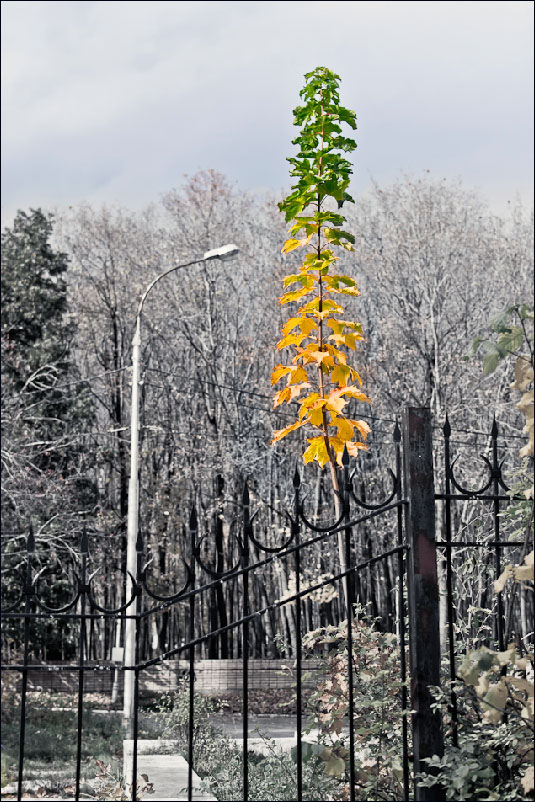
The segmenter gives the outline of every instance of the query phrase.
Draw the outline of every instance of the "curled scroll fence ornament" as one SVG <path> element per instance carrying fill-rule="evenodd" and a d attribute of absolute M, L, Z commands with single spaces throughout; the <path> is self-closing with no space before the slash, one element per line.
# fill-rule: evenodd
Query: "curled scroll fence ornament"
<path fill-rule="evenodd" d="M 488 471 L 488 478 L 486 482 L 477 489 L 465 488 L 456 478 L 454 472 L 454 468 L 460 457 L 451 460 L 450 456 L 449 443 L 451 435 L 451 427 L 447 415 L 443 430 L 446 446 L 446 475 L 458 492 L 466 496 L 471 497 L 484 496 L 491 488 L 495 483 L 494 492 L 500 487 L 506 494 L 510 494 L 510 489 L 506 484 L 503 477 L 503 467 L 505 460 L 498 461 L 498 451 L 497 447 L 498 439 L 498 425 L 494 417 L 490 435 L 492 443 L 492 449 L 493 453 L 492 462 L 483 454 L 478 455 L 484 463 Z"/>

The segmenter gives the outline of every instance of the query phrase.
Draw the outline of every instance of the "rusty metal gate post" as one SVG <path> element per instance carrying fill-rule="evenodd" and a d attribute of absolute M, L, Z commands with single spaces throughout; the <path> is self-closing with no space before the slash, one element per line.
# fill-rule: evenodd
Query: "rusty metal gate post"
<path fill-rule="evenodd" d="M 408 502 L 406 523 L 407 541 L 409 546 L 407 579 L 408 593 L 410 659 L 412 721 L 415 786 L 415 800 L 440 801 L 445 799 L 444 790 L 439 783 L 431 787 L 420 787 L 416 778 L 420 772 L 433 773 L 423 760 L 434 755 L 442 756 L 444 748 L 441 715 L 431 708 L 433 700 L 428 686 L 440 684 L 440 666 L 439 597 L 435 537 L 435 508 L 431 417 L 429 408 L 406 408 L 404 416 L 404 469 L 405 491 Z"/>

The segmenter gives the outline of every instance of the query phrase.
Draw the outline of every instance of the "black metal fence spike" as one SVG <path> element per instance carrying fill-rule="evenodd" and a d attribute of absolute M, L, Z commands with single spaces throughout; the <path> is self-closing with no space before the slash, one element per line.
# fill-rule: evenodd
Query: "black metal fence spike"
<path fill-rule="evenodd" d="M 495 415 L 494 414 L 493 421 L 493 422 L 491 430 L 491 436 L 496 439 L 498 435 L 498 427 Z"/>
<path fill-rule="evenodd" d="M 28 553 L 33 553 L 35 550 L 35 541 L 32 522 L 30 520 L 30 530 L 27 539 L 26 544 L 26 548 Z"/>
<path fill-rule="evenodd" d="M 399 422 L 396 418 L 396 422 L 393 434 L 393 439 L 395 443 L 397 443 L 401 442 L 401 430 L 399 424 Z"/>
<path fill-rule="evenodd" d="M 342 456 L 342 463 L 345 469 L 349 466 L 349 455 L 346 444 L 345 446 L 344 444 L 344 448 Z"/>
<path fill-rule="evenodd" d="M 197 521 L 197 517 L 195 505 L 192 505 L 191 511 L 190 514 L 189 526 L 190 530 L 197 530 L 198 526 Z"/>
<path fill-rule="evenodd" d="M 300 488 L 301 480 L 299 472 L 297 465 L 296 466 L 293 478 L 293 485 L 295 489 L 296 489 Z"/>
<path fill-rule="evenodd" d="M 244 506 L 249 506 L 250 498 L 249 494 L 249 490 L 247 480 L 244 484 L 242 495 L 242 502 Z"/>
<path fill-rule="evenodd" d="M 139 528 L 137 533 L 136 542 L 136 552 L 140 555 L 143 551 L 143 541 L 142 532 L 140 528 Z"/>
<path fill-rule="evenodd" d="M 83 554 L 88 554 L 89 550 L 89 545 L 87 531 L 85 526 L 82 531 L 80 543 L 80 552 Z"/>
<path fill-rule="evenodd" d="M 448 415 L 446 414 L 445 422 L 443 428 L 443 433 L 446 438 L 449 438 L 451 435 L 451 424 L 450 426 Z"/>

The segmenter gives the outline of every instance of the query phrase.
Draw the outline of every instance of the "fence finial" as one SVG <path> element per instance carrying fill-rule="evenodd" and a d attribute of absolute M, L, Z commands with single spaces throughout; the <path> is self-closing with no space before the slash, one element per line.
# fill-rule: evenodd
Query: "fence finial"
<path fill-rule="evenodd" d="M 141 554 L 143 551 L 143 540 L 141 528 L 138 528 L 138 530 L 136 540 L 136 553 Z"/>
<path fill-rule="evenodd" d="M 198 526 L 197 521 L 197 517 L 195 505 L 193 503 L 190 514 L 189 526 L 190 530 L 197 530 Z"/>
<path fill-rule="evenodd" d="M 249 490 L 247 481 L 245 481 L 242 494 L 242 502 L 243 506 L 249 506 L 250 499 L 249 496 Z"/>
<path fill-rule="evenodd" d="M 29 532 L 26 543 L 26 549 L 28 553 L 33 553 L 35 550 L 35 541 L 32 521 L 30 519 Z"/>
<path fill-rule="evenodd" d="M 493 422 L 491 430 L 491 434 L 492 438 L 496 439 L 498 435 L 498 427 L 496 419 L 496 417 L 494 414 L 493 418 Z"/>
<path fill-rule="evenodd" d="M 293 478 L 293 485 L 296 490 L 300 487 L 301 481 L 299 471 L 297 465 L 296 466 Z"/>
<path fill-rule="evenodd" d="M 81 536 L 80 545 L 80 552 L 83 554 L 88 554 L 89 550 L 88 535 L 84 525 Z"/>
<path fill-rule="evenodd" d="M 401 430 L 400 428 L 398 419 L 396 417 L 395 429 L 394 427 L 393 438 L 394 442 L 397 443 L 401 442 Z"/>
<path fill-rule="evenodd" d="M 345 446 L 344 444 L 344 448 L 342 456 L 342 463 L 345 469 L 349 466 L 349 455 L 346 444 Z"/>
<path fill-rule="evenodd" d="M 451 435 L 451 424 L 450 426 L 448 415 L 446 414 L 445 422 L 443 428 L 443 433 L 446 438 L 449 438 Z"/>

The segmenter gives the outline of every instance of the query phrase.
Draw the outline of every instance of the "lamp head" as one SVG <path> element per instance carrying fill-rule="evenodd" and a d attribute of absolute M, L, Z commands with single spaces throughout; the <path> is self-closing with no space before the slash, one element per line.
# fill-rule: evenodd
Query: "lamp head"
<path fill-rule="evenodd" d="M 238 246 L 233 243 L 207 251 L 204 255 L 203 260 L 205 261 L 217 259 L 224 261 L 229 260 L 236 256 L 239 252 Z"/>

